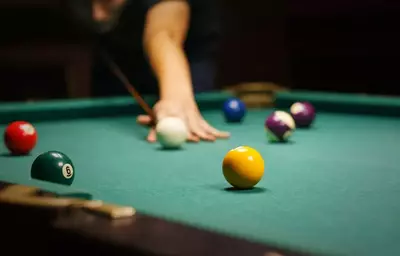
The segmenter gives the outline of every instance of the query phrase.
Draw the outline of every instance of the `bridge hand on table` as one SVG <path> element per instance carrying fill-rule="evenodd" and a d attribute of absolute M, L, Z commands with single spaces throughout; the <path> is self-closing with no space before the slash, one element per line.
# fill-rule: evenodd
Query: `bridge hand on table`
<path fill-rule="evenodd" d="M 230 132 L 221 131 L 215 128 L 208 123 L 202 116 L 195 102 L 190 104 L 185 104 L 183 105 L 174 101 L 161 100 L 157 102 L 153 108 L 157 119 L 159 120 L 165 117 L 178 117 L 185 121 L 189 131 L 188 141 L 193 142 L 199 142 L 200 140 L 209 141 L 214 141 L 220 138 L 230 138 Z M 142 125 L 146 126 L 150 126 L 153 120 L 149 115 L 139 115 L 137 118 L 137 122 Z M 150 142 L 157 142 L 155 127 L 150 127 L 150 130 L 147 139 Z"/>

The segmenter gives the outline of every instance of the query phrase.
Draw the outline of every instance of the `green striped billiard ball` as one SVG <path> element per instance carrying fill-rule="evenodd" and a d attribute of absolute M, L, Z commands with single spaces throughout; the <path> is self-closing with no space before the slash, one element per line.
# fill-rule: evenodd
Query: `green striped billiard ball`
<path fill-rule="evenodd" d="M 71 160 L 68 156 L 61 152 L 55 151 L 49 151 L 39 155 L 34 161 L 31 167 L 31 178 L 35 179 L 66 185 L 71 185 L 74 179 L 75 173 L 74 166 Z"/>

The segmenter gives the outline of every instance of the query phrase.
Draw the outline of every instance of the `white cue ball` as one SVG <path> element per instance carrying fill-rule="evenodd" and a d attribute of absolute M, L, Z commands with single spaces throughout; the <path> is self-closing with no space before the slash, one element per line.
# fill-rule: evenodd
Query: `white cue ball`
<path fill-rule="evenodd" d="M 162 119 L 157 123 L 156 127 L 157 139 L 164 148 L 177 148 L 181 147 L 183 143 L 185 143 L 188 136 L 188 130 L 185 123 L 182 119 L 175 117 L 167 117 Z"/>

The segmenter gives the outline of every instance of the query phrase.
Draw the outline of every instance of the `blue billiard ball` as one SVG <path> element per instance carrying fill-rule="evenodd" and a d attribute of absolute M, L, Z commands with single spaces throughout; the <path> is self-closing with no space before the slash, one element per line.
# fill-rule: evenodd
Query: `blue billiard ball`
<path fill-rule="evenodd" d="M 230 98 L 225 101 L 223 105 L 223 111 L 225 118 L 227 122 L 241 122 L 243 119 L 246 113 L 246 106 L 243 101 L 237 98 Z"/>

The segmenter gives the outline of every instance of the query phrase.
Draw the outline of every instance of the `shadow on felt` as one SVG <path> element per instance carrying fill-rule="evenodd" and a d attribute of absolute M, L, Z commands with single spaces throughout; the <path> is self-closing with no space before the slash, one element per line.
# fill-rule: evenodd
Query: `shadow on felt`
<path fill-rule="evenodd" d="M 218 184 L 214 185 L 207 185 L 206 187 L 217 190 L 227 193 L 247 194 L 257 194 L 270 192 L 270 190 L 266 188 L 262 187 L 256 187 L 258 186 L 248 189 L 240 189 L 232 187 L 226 187 L 226 184 Z"/>
<path fill-rule="evenodd" d="M 30 153 L 26 154 L 20 154 L 22 155 L 17 154 L 13 154 L 9 152 L 2 152 L 4 153 L 0 153 L 0 157 L 8 158 L 12 158 L 25 157 L 31 156 L 31 154 Z"/>
<path fill-rule="evenodd" d="M 276 145 L 292 145 L 296 143 L 294 140 L 289 140 L 285 141 L 270 141 L 266 142 L 269 144 Z"/>
<path fill-rule="evenodd" d="M 161 146 L 156 147 L 156 150 L 159 151 L 173 151 L 171 152 L 176 151 L 184 151 L 185 149 L 184 147 L 172 148 L 164 148 L 164 147 L 160 145 Z"/>
<path fill-rule="evenodd" d="M 261 187 L 255 187 L 248 189 L 239 189 L 232 187 L 227 187 L 222 189 L 222 190 L 230 193 L 245 194 L 256 194 L 268 192 L 269 190 L 265 188 Z"/>
<path fill-rule="evenodd" d="M 319 129 L 315 126 L 311 125 L 312 126 L 298 126 L 297 125 L 296 130 L 306 131 L 308 130 L 312 131 L 317 130 Z"/>

